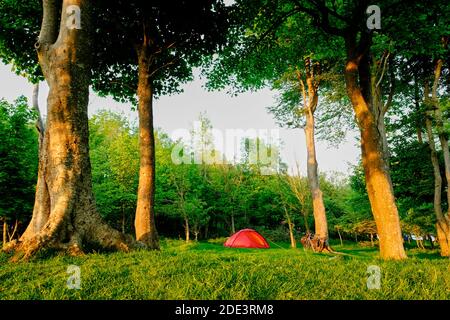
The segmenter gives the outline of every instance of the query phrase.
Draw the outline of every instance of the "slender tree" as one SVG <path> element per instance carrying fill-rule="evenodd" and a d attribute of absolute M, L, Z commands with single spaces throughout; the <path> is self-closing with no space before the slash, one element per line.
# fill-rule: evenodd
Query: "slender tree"
<path fill-rule="evenodd" d="M 211 62 L 211 68 L 207 71 L 209 79 L 210 88 L 220 88 L 231 84 L 237 87 L 237 91 L 258 89 L 270 85 L 281 92 L 278 104 L 269 108 L 279 124 L 283 127 L 300 128 L 304 129 L 306 141 L 307 169 L 315 222 L 315 237 L 319 242 L 328 243 L 328 230 L 326 212 L 318 176 L 318 166 L 315 143 L 316 137 L 316 112 L 319 102 L 319 88 L 327 79 L 330 83 L 330 63 L 321 64 L 315 54 L 311 39 L 324 44 L 326 40 L 321 33 L 312 28 L 304 28 L 302 19 L 308 20 L 308 16 L 304 14 L 300 15 L 298 19 L 291 19 L 283 25 L 276 25 L 276 30 L 267 29 L 272 24 L 270 10 L 280 8 L 262 5 L 258 11 L 255 3 L 249 4 L 241 2 L 235 8 L 234 26 L 229 35 L 229 44 L 218 57 Z M 335 104 L 340 110 L 343 105 Z M 304 50 L 297 50 L 300 46 Z"/>
<path fill-rule="evenodd" d="M 101 1 L 98 5 L 112 21 L 105 20 L 104 35 L 108 40 L 107 49 L 101 59 L 99 76 L 94 82 L 94 88 L 104 94 L 109 94 L 119 100 L 134 100 L 136 95 L 139 120 L 140 164 L 139 183 L 135 221 L 136 239 L 146 244 L 147 248 L 158 249 L 159 245 L 154 213 L 155 191 L 155 148 L 153 106 L 154 97 L 179 91 L 179 85 L 192 78 L 192 68 L 197 65 L 204 55 L 209 54 L 223 41 L 222 32 L 226 24 L 224 6 L 221 0 L 215 1 L 158 1 L 150 3 L 138 1 L 116 1 L 113 5 L 108 1 Z"/>

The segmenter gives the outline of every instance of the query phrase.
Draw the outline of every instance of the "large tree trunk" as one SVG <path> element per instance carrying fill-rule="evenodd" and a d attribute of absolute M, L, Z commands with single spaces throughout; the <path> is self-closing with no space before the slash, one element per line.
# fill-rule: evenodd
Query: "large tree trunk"
<path fill-rule="evenodd" d="M 28 258 L 42 248 L 58 248 L 66 249 L 73 254 L 81 254 L 84 243 L 94 243 L 102 247 L 128 250 L 131 241 L 105 224 L 96 210 L 91 183 L 91 168 L 89 155 L 87 110 L 88 104 L 90 77 L 90 57 L 89 26 L 90 10 L 88 0 L 63 0 L 61 19 L 58 19 L 59 1 L 45 0 L 43 4 L 44 8 L 44 16 L 38 44 L 39 61 L 50 89 L 48 97 L 48 113 L 45 134 L 40 154 L 38 183 L 32 220 L 26 231 L 22 236 L 18 245 L 16 259 L 21 257 Z M 77 19 L 68 6 L 77 6 L 81 12 L 81 28 L 69 28 L 69 19 Z"/>
<path fill-rule="evenodd" d="M 153 94 L 151 78 L 152 57 L 147 37 L 145 37 L 144 42 L 140 47 L 138 52 L 139 66 L 139 73 L 138 94 L 139 102 L 138 106 L 139 122 L 140 171 L 139 172 L 139 182 L 135 223 L 136 239 L 142 242 L 150 249 L 159 249 L 159 242 L 156 227 L 154 213 L 155 183 L 155 147 L 153 123 Z"/>
<path fill-rule="evenodd" d="M 347 91 L 353 107 L 361 133 L 361 138 L 362 160 L 365 173 L 367 191 L 377 228 L 380 241 L 380 256 L 384 259 L 393 259 L 397 260 L 406 259 L 400 225 L 400 221 L 394 195 L 388 166 L 385 160 L 383 146 L 383 137 L 381 137 L 378 128 L 377 122 L 370 104 L 371 99 L 369 69 L 368 65 L 367 52 L 370 45 L 366 44 L 365 51 L 357 52 L 355 42 L 356 36 L 349 35 L 346 39 L 346 45 L 348 52 L 348 58 L 345 69 L 345 76 Z"/>

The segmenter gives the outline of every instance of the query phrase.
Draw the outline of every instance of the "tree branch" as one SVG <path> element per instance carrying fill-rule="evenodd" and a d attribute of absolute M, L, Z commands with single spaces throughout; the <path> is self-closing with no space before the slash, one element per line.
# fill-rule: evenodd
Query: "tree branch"
<path fill-rule="evenodd" d="M 157 72 L 169 66 L 174 64 L 178 59 L 179 61 L 179 57 L 175 57 L 175 58 L 164 64 L 160 66 L 155 69 L 150 73 L 149 77 L 153 77 Z"/>
<path fill-rule="evenodd" d="M 45 128 L 44 125 L 39 107 L 39 101 L 38 103 L 39 93 L 39 82 L 35 84 L 34 85 L 33 90 L 32 101 L 32 105 L 37 115 L 36 126 L 37 130 L 38 130 L 40 142 L 44 141 L 43 140 Z"/>
<path fill-rule="evenodd" d="M 316 9 L 308 8 L 301 4 L 299 0 L 294 0 L 296 7 L 298 11 L 306 13 L 311 16 L 313 20 L 315 25 L 320 28 L 327 33 L 332 35 L 339 36 L 345 36 L 345 29 L 340 29 L 336 27 L 331 26 L 329 19 L 329 11 L 332 11 L 323 4 L 317 3 L 317 1 L 311 0 L 312 4 L 314 5 Z"/>
<path fill-rule="evenodd" d="M 350 20 L 346 17 L 342 15 L 339 14 L 336 10 L 335 2 L 334 4 L 333 2 L 334 8 L 334 10 L 332 10 L 326 6 L 326 5 L 325 1 L 311 0 L 310 0 L 323 14 L 327 14 L 331 15 L 336 18 L 344 22 L 349 23 L 350 23 Z"/>
<path fill-rule="evenodd" d="M 39 36 L 38 41 L 35 46 L 38 50 L 41 44 L 47 45 L 51 45 L 57 40 L 59 27 L 59 11 L 62 1 L 54 0 L 43 0 L 43 15 L 40 33 Z"/>
<path fill-rule="evenodd" d="M 381 59 L 381 64 L 383 64 L 380 77 L 377 82 L 376 85 L 376 87 L 380 87 L 378 86 L 380 85 L 385 73 L 387 64 L 389 60 L 390 52 L 388 51 L 386 52 L 384 52 Z"/>
<path fill-rule="evenodd" d="M 272 33 L 289 17 L 299 12 L 296 8 L 293 9 L 285 13 L 281 16 L 277 18 L 265 32 L 260 36 L 256 42 L 253 47 L 257 47 L 268 35 Z"/>
<path fill-rule="evenodd" d="M 383 113 L 386 114 L 392 104 L 393 99 L 395 91 L 395 87 L 396 83 L 394 71 L 392 69 L 392 57 L 391 55 L 390 62 L 390 85 L 388 97 L 383 109 Z"/>

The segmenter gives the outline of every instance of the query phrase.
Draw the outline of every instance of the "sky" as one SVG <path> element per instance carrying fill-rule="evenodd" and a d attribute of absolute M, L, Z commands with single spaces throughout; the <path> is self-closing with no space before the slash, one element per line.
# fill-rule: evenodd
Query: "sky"
<path fill-rule="evenodd" d="M 289 165 L 290 171 L 299 164 L 302 174 L 306 174 L 306 150 L 305 137 L 302 129 L 281 129 L 275 122 L 271 114 L 267 112 L 267 107 L 273 104 L 276 93 L 268 89 L 231 96 L 224 91 L 209 92 L 203 87 L 204 81 L 197 74 L 192 82 L 183 85 L 183 92 L 179 94 L 161 97 L 154 102 L 154 119 L 155 127 L 174 137 L 181 131 L 190 131 L 201 112 L 205 112 L 216 132 L 221 132 L 224 137 L 224 149 L 228 143 L 226 137 L 227 130 L 246 130 L 253 129 L 260 133 L 274 134 L 273 130 L 277 130 L 282 145 L 280 153 L 282 160 Z M 349 132 L 346 141 L 336 146 L 331 146 L 326 142 L 317 141 L 316 146 L 319 171 L 332 175 L 336 173 L 349 174 L 352 166 L 356 164 L 360 156 L 356 132 Z M 31 102 L 32 90 L 32 85 L 25 79 L 14 74 L 11 70 L 11 66 L 0 64 L 0 99 L 4 98 L 11 102 L 19 96 L 24 94 Z M 119 103 L 110 98 L 100 97 L 91 92 L 89 106 L 89 115 L 91 116 L 100 110 L 106 109 L 121 113 L 127 117 L 133 122 L 137 123 L 137 112 L 131 110 L 131 105 Z M 49 90 L 45 83 L 41 83 L 39 102 L 42 115 L 46 115 L 46 98 Z M 229 148 L 221 151 L 230 157 Z"/>

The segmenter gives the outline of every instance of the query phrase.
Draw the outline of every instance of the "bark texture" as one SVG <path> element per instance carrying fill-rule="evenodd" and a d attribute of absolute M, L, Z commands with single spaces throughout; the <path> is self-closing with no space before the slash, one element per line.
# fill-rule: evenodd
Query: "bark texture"
<path fill-rule="evenodd" d="M 81 254 L 85 244 L 93 244 L 109 249 L 128 250 L 133 241 L 106 225 L 96 210 L 96 206 L 92 192 L 88 137 L 88 117 L 87 113 L 90 81 L 90 53 L 89 31 L 90 15 L 89 0 L 67 0 L 61 1 L 43 0 L 44 13 L 40 36 L 37 45 L 39 61 L 50 90 L 48 95 L 46 128 L 40 150 L 38 179 L 35 202 L 32 219 L 16 248 L 17 255 L 13 259 L 28 258 L 41 249 L 48 248 L 66 249 L 70 254 Z M 69 28 L 72 19 L 77 19 L 72 6 L 80 8 L 81 28 Z"/>

